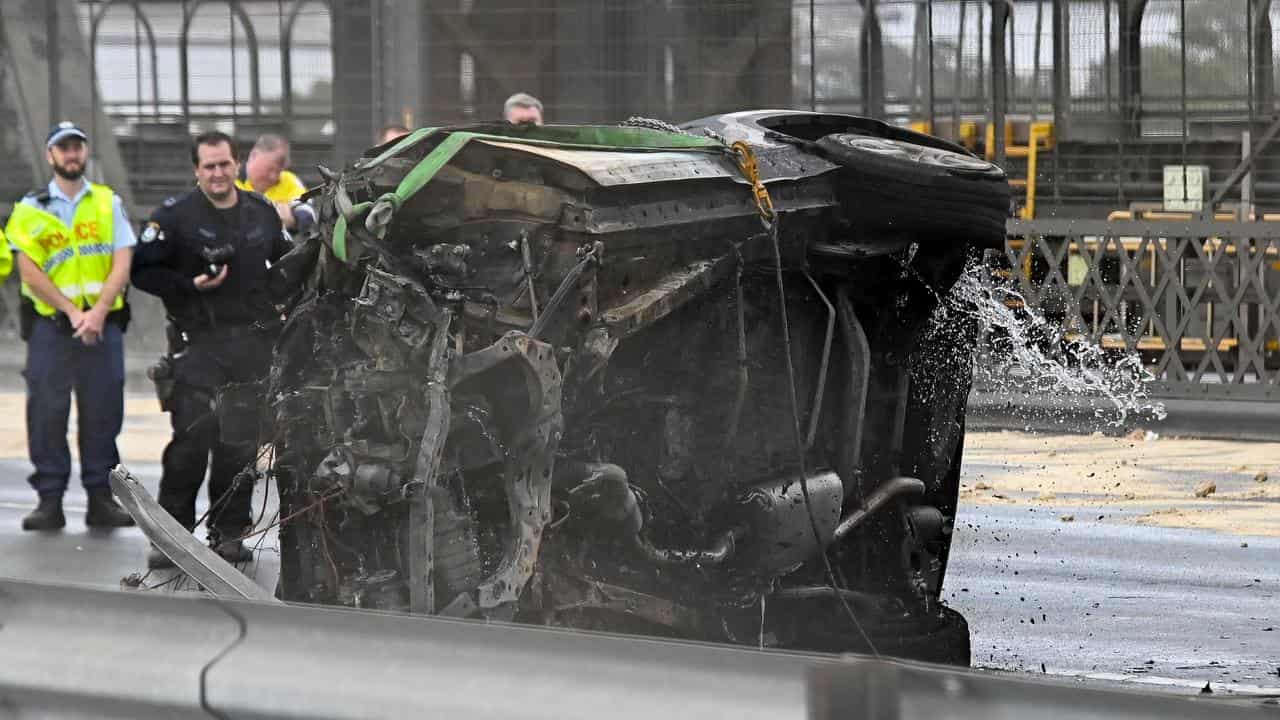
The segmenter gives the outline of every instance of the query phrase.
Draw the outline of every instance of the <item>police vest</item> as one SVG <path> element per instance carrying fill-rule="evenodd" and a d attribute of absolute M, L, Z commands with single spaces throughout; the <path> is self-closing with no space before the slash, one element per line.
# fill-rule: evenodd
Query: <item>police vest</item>
<path fill-rule="evenodd" d="M 4 232 L 0 229 L 0 284 L 2 284 L 11 272 L 13 263 L 12 254 Z"/>
<path fill-rule="evenodd" d="M 111 270 L 113 251 L 114 194 L 109 187 L 90 183 L 88 192 L 77 205 L 70 229 L 53 214 L 25 202 L 15 205 L 6 229 L 10 243 L 36 264 L 50 279 L 60 292 L 82 309 L 88 309 L 96 303 Z M 37 297 L 24 281 L 21 292 L 31 300 L 40 315 L 48 317 L 56 313 L 55 309 Z M 123 294 L 114 299 L 111 311 L 123 308 Z"/>

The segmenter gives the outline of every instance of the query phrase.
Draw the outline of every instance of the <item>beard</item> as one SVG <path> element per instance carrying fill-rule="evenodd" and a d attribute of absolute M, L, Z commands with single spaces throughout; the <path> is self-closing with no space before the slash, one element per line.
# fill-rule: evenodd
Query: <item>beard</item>
<path fill-rule="evenodd" d="M 54 173 L 65 180 L 74 181 L 81 179 L 84 173 L 84 164 L 70 167 L 54 163 L 53 166 Z"/>

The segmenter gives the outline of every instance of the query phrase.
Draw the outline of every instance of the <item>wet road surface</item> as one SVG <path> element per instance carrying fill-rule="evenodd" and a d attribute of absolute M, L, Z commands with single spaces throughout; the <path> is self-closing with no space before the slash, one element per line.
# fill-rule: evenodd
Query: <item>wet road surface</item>
<path fill-rule="evenodd" d="M 29 465 L 25 459 L 0 458 L 0 577 L 55 583 L 70 583 L 105 588 L 119 588 L 122 579 L 131 574 L 147 574 L 146 557 L 149 545 L 141 530 L 134 528 L 107 530 L 85 528 L 84 521 L 86 497 L 74 470 L 72 485 L 63 500 L 67 524 L 61 532 L 26 532 L 21 529 L 21 518 L 35 506 L 35 495 L 26 482 Z M 279 569 L 275 533 L 269 532 L 263 538 L 256 561 L 246 568 L 247 572 L 266 587 L 272 588 Z M 160 474 L 160 464 L 135 464 L 128 467 L 154 497 L 157 492 Z M 159 584 L 173 577 L 168 571 L 150 574 L 145 581 L 148 586 Z M 197 502 L 197 518 L 207 509 L 208 501 L 203 491 Z M 262 509 L 263 492 L 259 487 L 254 496 L 255 514 Z M 198 529 L 197 536 L 204 540 L 203 529 Z M 182 583 L 170 583 L 170 587 L 182 587 Z M 268 516 L 275 506 L 269 503 Z"/>
<path fill-rule="evenodd" d="M 1194 688 L 1210 682 L 1212 688 L 1280 691 L 1280 539 L 1219 534 L 1209 531 L 1132 525 L 1119 516 L 1125 512 L 1111 507 L 1102 513 L 1094 506 L 1050 505 L 966 506 L 962 503 L 944 594 L 948 603 L 965 615 L 970 624 L 974 665 L 981 667 L 1102 678 Z M 1073 515 L 1075 522 L 1061 522 L 1062 515 Z"/>
<path fill-rule="evenodd" d="M 1005 670 L 1068 675 L 1111 681 L 1135 681 L 1187 692 L 1209 682 L 1219 691 L 1280 692 L 1280 539 L 1233 536 L 1203 531 L 1139 526 L 1118 522 L 1113 508 L 1109 520 L 1096 521 L 1097 509 L 1085 506 L 972 506 L 962 505 L 945 592 L 946 601 L 969 619 L 975 666 Z M 145 571 L 146 540 L 136 527 L 110 532 L 89 531 L 83 526 L 84 494 L 78 486 L 70 489 L 66 501 L 68 528 L 58 533 L 24 533 L 20 528 L 21 517 L 33 506 L 34 496 L 25 483 L 26 459 L 0 459 L 0 576 L 116 588 L 127 574 Z M 246 569 L 265 587 L 272 587 L 278 566 L 274 534 L 269 532 L 258 561 Z M 159 478 L 158 464 L 135 464 L 130 468 L 154 494 Z M 154 573 L 146 581 L 149 586 L 170 577 Z M 1059 517 L 1072 512 L 1079 520 L 1064 524 Z M 262 492 L 255 494 L 255 510 L 261 508 Z"/>

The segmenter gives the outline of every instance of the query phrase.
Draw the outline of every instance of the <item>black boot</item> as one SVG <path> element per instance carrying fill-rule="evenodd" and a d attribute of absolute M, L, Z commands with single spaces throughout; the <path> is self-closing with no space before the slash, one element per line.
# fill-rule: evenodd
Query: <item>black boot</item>
<path fill-rule="evenodd" d="M 37 508 L 23 518 L 22 526 L 24 530 L 55 530 L 63 528 L 66 524 L 62 506 L 62 495 L 41 495 Z"/>
<path fill-rule="evenodd" d="M 156 570 L 168 569 L 175 567 L 175 563 L 166 555 L 153 545 L 152 545 L 147 557 L 147 564 L 149 569 Z"/>
<path fill-rule="evenodd" d="M 90 527 L 105 527 L 110 528 L 135 526 L 135 521 L 127 512 L 117 504 L 109 489 L 98 489 L 88 490 L 88 507 L 85 519 L 86 525 Z"/>
<path fill-rule="evenodd" d="M 238 540 L 229 540 L 220 542 L 213 546 L 214 551 L 225 560 L 229 563 L 233 564 L 245 563 L 253 560 L 253 554 L 251 550 L 244 545 L 242 541 Z"/>

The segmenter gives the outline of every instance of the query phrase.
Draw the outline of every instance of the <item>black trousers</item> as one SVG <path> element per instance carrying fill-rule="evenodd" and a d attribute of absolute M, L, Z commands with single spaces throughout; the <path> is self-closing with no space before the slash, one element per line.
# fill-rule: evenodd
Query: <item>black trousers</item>
<path fill-rule="evenodd" d="M 222 540 L 240 537 L 252 523 L 253 464 L 257 458 L 258 444 L 226 444 L 220 435 L 214 401 L 219 387 L 225 384 L 258 381 L 265 377 L 271 359 L 271 339 L 265 336 L 245 335 L 228 339 L 207 338 L 194 342 L 174 360 L 175 389 L 171 408 L 172 438 L 163 452 L 163 468 L 158 503 L 184 526 L 192 530 L 196 524 L 195 505 L 200 487 L 208 470 L 210 508 L 208 527 Z M 234 419 L 238 423 L 257 423 L 257 416 Z"/>

